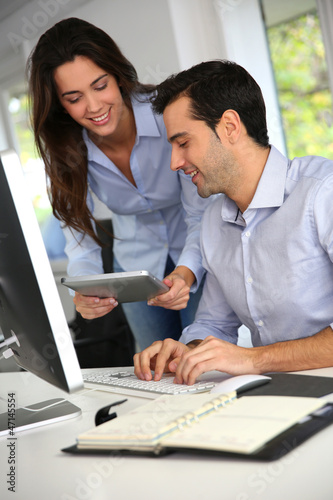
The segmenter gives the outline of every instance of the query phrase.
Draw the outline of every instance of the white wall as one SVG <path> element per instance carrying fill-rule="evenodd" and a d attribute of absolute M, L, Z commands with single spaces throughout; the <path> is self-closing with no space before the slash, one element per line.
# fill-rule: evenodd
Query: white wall
<path fill-rule="evenodd" d="M 179 66 L 176 45 L 172 32 L 172 25 L 167 0 L 92 0 L 81 8 L 74 10 L 73 15 L 91 22 L 109 33 L 119 46 L 128 59 L 132 62 L 136 69 L 142 82 L 158 83 L 172 73 L 179 70 Z"/>
<path fill-rule="evenodd" d="M 168 0 L 171 16 L 173 29 L 173 33 L 176 43 L 179 61 L 181 70 L 188 68 L 193 65 L 207 60 L 227 58 L 228 54 L 223 32 L 220 28 L 218 21 L 216 9 L 216 1 L 208 0 Z"/>

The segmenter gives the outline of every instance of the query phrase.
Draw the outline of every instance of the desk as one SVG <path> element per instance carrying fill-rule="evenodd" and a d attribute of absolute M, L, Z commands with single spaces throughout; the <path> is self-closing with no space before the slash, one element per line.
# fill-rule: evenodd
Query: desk
<path fill-rule="evenodd" d="M 64 397 L 82 408 L 82 415 L 73 419 L 17 434 L 16 461 L 16 493 L 7 492 L 8 453 L 7 437 L 0 437 L 0 499 L 5 500 L 143 500 L 156 498 L 156 500 L 271 500 L 333 500 L 333 426 L 328 427 L 280 460 L 268 463 L 212 457 L 200 457 L 177 454 L 160 458 L 105 456 L 73 456 L 60 452 L 61 448 L 74 444 L 76 436 L 94 426 L 94 415 L 100 407 L 120 399 L 119 395 L 98 391 L 82 391 L 70 396 L 28 373 L 0 373 L 0 397 L 7 399 L 7 392 L 15 392 L 18 407 L 55 397 Z M 129 397 L 128 402 L 116 408 L 118 416 L 146 402 L 143 398 Z M 333 376 L 333 368 L 303 372 L 314 375 Z M 0 399 L 0 412 L 8 411 L 6 403 Z"/>

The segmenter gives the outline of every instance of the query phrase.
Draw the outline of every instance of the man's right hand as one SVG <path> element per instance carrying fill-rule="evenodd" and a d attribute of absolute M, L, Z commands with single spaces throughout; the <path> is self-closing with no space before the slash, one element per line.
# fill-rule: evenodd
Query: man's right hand
<path fill-rule="evenodd" d="M 152 380 L 152 375 L 151 370 L 154 370 L 154 380 L 157 381 L 161 379 L 164 372 L 175 372 L 178 364 L 182 355 L 190 350 L 190 347 L 180 342 L 170 339 L 166 339 L 162 341 L 157 341 L 147 348 L 134 356 L 134 372 L 137 377 L 142 380 Z"/>
<path fill-rule="evenodd" d="M 75 295 L 73 301 L 76 307 L 76 310 L 80 313 L 83 318 L 88 319 L 93 319 L 104 316 L 113 310 L 119 303 L 113 298 L 104 298 L 85 296 L 75 291 Z"/>

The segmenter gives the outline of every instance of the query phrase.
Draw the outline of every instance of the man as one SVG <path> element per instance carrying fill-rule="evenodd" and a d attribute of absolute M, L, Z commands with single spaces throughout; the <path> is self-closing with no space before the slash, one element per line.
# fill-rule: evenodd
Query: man
<path fill-rule="evenodd" d="M 203 294 L 194 323 L 184 330 L 179 342 L 170 339 L 155 343 L 134 357 L 135 373 L 140 379 L 152 379 L 151 369 L 155 370 L 154 380 L 160 380 L 163 371 L 175 372 L 175 383 L 192 384 L 201 373 L 211 370 L 218 370 L 232 374 L 261 373 L 272 371 L 294 371 L 333 365 L 333 162 L 321 157 L 306 157 L 289 160 L 268 143 L 265 106 L 259 86 L 242 67 L 227 61 L 209 61 L 201 64 L 168 79 L 159 86 L 154 105 L 156 112 L 163 113 L 169 141 L 172 145 L 171 168 L 191 176 L 200 196 L 205 197 L 222 192 L 206 211 L 202 223 L 201 244 L 204 266 L 207 272 Z M 249 328 L 254 348 L 237 347 L 238 329 L 242 323 Z"/>

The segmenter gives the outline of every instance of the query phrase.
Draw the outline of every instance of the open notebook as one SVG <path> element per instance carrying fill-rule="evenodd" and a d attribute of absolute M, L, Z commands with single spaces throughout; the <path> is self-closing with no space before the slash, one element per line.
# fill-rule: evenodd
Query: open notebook
<path fill-rule="evenodd" d="M 68 452 L 107 451 L 113 450 L 147 454 L 159 455 L 174 451 L 185 451 L 229 453 L 245 456 L 260 456 L 261 450 L 278 437 L 284 437 L 287 430 L 296 429 L 320 419 L 320 415 L 330 415 L 322 420 L 320 426 L 323 427 L 333 421 L 333 408 L 322 399 L 303 397 L 275 396 L 257 396 L 237 398 L 235 392 L 227 394 L 208 394 L 169 396 L 162 396 L 120 417 L 105 423 L 77 437 L 77 446 L 63 450 Z M 277 458 L 271 454 L 262 458 L 268 459 Z M 307 430 L 305 439 L 314 432 Z"/>

